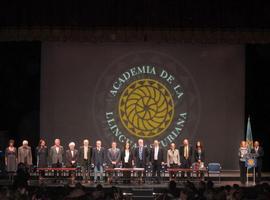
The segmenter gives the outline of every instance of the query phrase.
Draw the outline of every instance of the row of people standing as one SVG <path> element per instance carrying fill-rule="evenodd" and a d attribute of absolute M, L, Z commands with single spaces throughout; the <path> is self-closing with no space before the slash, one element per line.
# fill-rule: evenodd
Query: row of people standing
<path fill-rule="evenodd" d="M 64 162 L 66 167 L 76 167 L 78 163 L 81 166 L 84 180 L 89 180 L 89 168 L 92 164 L 94 168 L 94 180 L 97 181 L 98 176 L 96 175 L 100 174 L 100 180 L 103 180 L 103 168 L 105 164 L 112 168 L 119 167 L 121 163 L 123 168 L 129 168 L 134 166 L 140 168 L 145 168 L 147 164 L 151 163 L 153 170 L 152 176 L 157 178 L 159 182 L 161 166 L 166 163 L 171 168 L 176 167 L 181 165 L 182 168 L 190 168 L 193 157 L 193 150 L 187 139 L 183 140 L 183 144 L 180 149 L 176 149 L 175 142 L 171 144 L 169 149 L 166 155 L 160 146 L 158 140 L 155 140 L 153 145 L 150 151 L 144 144 L 143 139 L 139 139 L 137 147 L 133 150 L 131 148 L 129 143 L 125 143 L 123 150 L 120 150 L 117 146 L 116 142 L 112 142 L 112 146 L 107 150 L 102 146 L 102 142 L 100 140 L 96 141 L 96 147 L 92 148 L 89 144 L 88 140 L 83 140 L 83 145 L 77 150 L 74 142 L 69 143 L 69 148 L 66 152 L 60 143 L 60 139 L 55 139 L 54 144 L 50 149 L 48 149 L 44 140 L 40 140 L 38 147 L 36 149 L 37 167 L 41 168 L 45 168 L 49 166 L 56 168 L 62 167 Z M 23 163 L 27 166 L 32 166 L 32 153 L 31 148 L 26 140 L 23 141 L 23 145 L 18 149 L 18 156 L 13 140 L 10 140 L 9 146 L 6 150 L 6 166 L 8 172 L 16 172 L 17 163 Z M 200 142 L 197 142 L 195 151 L 194 152 L 194 162 L 204 162 L 204 151 Z M 128 177 L 131 174 L 127 172 L 124 175 Z"/>
<path fill-rule="evenodd" d="M 24 163 L 28 165 L 32 165 L 32 152 L 31 147 L 28 146 L 28 141 L 24 140 L 22 143 L 22 146 L 19 147 L 17 152 L 17 148 L 14 146 L 15 142 L 14 140 L 10 140 L 9 142 L 9 146 L 6 148 L 5 153 L 5 159 L 6 171 L 10 173 L 15 173 L 17 170 L 17 164 L 20 163 Z"/>

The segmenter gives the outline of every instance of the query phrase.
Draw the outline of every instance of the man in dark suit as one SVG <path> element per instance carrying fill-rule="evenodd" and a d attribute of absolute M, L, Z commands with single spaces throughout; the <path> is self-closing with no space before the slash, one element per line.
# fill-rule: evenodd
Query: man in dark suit
<path fill-rule="evenodd" d="M 65 158 L 66 164 L 65 164 L 67 168 L 76 168 L 77 166 L 78 159 L 79 155 L 77 154 L 79 154 L 77 149 L 75 149 L 75 144 L 74 142 L 70 142 L 69 144 L 69 148 L 66 152 Z M 75 178 L 75 172 L 73 171 L 69 171 L 69 176 L 71 176 L 71 178 L 72 184 L 74 182 Z"/>
<path fill-rule="evenodd" d="M 156 177 L 156 182 L 159 183 L 160 183 L 160 175 L 161 165 L 164 164 L 164 156 L 163 149 L 159 146 L 159 142 L 158 140 L 154 140 L 154 144 L 152 149 L 151 150 L 150 155 L 150 159 L 152 166 L 152 175 L 153 181 Z"/>
<path fill-rule="evenodd" d="M 144 146 L 144 142 L 143 139 L 139 139 L 138 142 L 138 146 L 135 148 L 134 152 L 134 156 L 135 166 L 138 168 L 145 168 L 146 170 L 146 167 L 148 160 L 147 160 L 149 155 L 147 147 Z M 143 176 L 146 177 L 146 171 L 144 171 Z M 139 171 L 138 176 L 141 177 L 141 173 Z M 145 180 L 142 181 L 145 182 Z"/>
<path fill-rule="evenodd" d="M 117 144 L 114 140 L 111 145 L 111 148 L 108 149 L 107 154 L 107 163 L 110 168 L 115 168 L 119 167 L 119 163 L 121 160 L 121 152 L 119 148 L 117 148 Z M 113 179 L 112 177 L 118 175 L 115 173 L 109 173 L 108 182 L 111 183 Z"/>
<path fill-rule="evenodd" d="M 117 148 L 117 145 L 115 141 L 113 142 L 112 143 L 111 148 L 108 149 L 107 154 L 108 166 L 112 168 L 119 167 L 119 163 L 121 160 L 121 152 L 119 148 Z"/>
<path fill-rule="evenodd" d="M 90 170 L 91 160 L 92 152 L 92 148 L 93 147 L 89 146 L 89 142 L 86 138 L 83 142 L 83 146 L 80 147 L 79 152 L 79 162 L 82 170 L 82 174 L 84 182 L 87 183 L 90 179 Z"/>
<path fill-rule="evenodd" d="M 92 154 L 92 163 L 94 166 L 94 182 L 97 182 L 97 178 L 98 172 L 100 175 L 100 181 L 103 181 L 103 166 L 105 163 L 105 150 L 102 146 L 101 148 L 101 142 L 102 141 L 98 140 L 96 142 L 96 147 L 93 149 Z"/>
<path fill-rule="evenodd" d="M 78 151 L 79 150 L 75 149 L 75 144 L 76 143 L 73 142 L 69 143 L 69 148 L 66 152 L 66 167 L 71 168 L 75 168 L 77 166 L 78 158 Z"/>
<path fill-rule="evenodd" d="M 257 141 L 254 142 L 254 147 L 251 151 L 251 153 L 255 154 L 255 156 L 257 160 L 257 166 L 255 170 L 256 170 L 256 176 L 257 174 L 256 181 L 256 182 L 260 183 L 261 179 L 261 175 L 262 163 L 262 159 L 264 155 L 264 151 L 262 147 L 261 147 L 259 142 Z"/>
<path fill-rule="evenodd" d="M 183 145 L 179 147 L 180 152 L 181 168 L 188 169 L 191 167 L 192 162 L 191 158 L 192 160 L 192 155 L 193 151 L 192 147 L 189 143 L 188 139 L 184 139 L 183 141 Z M 184 177 L 185 173 L 186 172 L 182 172 L 182 177 Z M 190 177 L 190 172 L 187 172 L 187 176 Z"/>

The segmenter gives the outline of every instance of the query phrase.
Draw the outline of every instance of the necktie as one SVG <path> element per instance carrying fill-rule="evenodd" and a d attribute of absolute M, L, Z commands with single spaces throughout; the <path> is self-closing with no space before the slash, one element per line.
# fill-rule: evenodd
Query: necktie
<path fill-rule="evenodd" d="M 185 159 L 188 159 L 188 148 L 189 147 L 185 146 L 184 155 Z"/>

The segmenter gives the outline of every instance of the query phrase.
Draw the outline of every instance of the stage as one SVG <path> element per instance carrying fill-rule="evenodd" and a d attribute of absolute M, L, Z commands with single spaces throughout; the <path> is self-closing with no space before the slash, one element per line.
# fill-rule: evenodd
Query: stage
<path fill-rule="evenodd" d="M 106 182 L 95 183 L 94 184 L 92 180 L 90 183 L 83 183 L 78 177 L 72 184 L 69 179 L 65 179 L 60 181 L 54 181 L 49 179 L 47 180 L 40 181 L 37 176 L 31 176 L 28 182 L 29 186 L 34 187 L 38 187 L 42 186 L 49 187 L 75 187 L 77 183 L 80 183 L 83 187 L 91 189 L 95 189 L 97 185 L 100 184 L 105 188 L 110 188 L 113 186 L 123 189 L 137 188 L 158 189 L 166 189 L 168 186 L 169 180 L 168 176 L 160 178 L 163 180 L 158 184 L 154 183 L 149 179 L 144 183 L 139 184 L 135 182 L 128 184 L 124 184 L 120 182 L 116 183 L 112 183 L 110 184 Z M 205 176 L 204 181 L 213 180 L 214 186 L 218 187 L 222 186 L 238 184 L 242 187 L 254 186 L 253 181 L 253 177 L 249 176 L 249 183 L 244 185 L 241 184 L 239 180 L 239 170 L 226 170 L 221 173 L 220 178 L 220 182 L 218 175 L 212 175 L 211 174 L 209 178 L 206 173 Z M 0 186 L 11 186 L 13 182 L 5 177 L 1 177 L 0 182 Z M 262 183 L 265 182 L 270 183 L 270 172 L 262 172 Z M 179 178 L 176 182 L 178 187 L 183 187 L 187 181 L 187 179 L 183 179 Z M 191 179 L 190 181 L 197 185 L 198 185 L 201 180 L 199 179 Z"/>

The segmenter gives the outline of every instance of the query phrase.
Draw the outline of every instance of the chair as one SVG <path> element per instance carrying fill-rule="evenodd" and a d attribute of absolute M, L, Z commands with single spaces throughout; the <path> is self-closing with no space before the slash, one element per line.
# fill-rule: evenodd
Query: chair
<path fill-rule="evenodd" d="M 221 170 L 222 168 L 220 163 L 209 163 L 207 167 L 208 178 L 210 175 L 211 174 L 215 174 L 219 175 L 219 182 L 220 184 L 221 176 L 220 178 Z"/>

